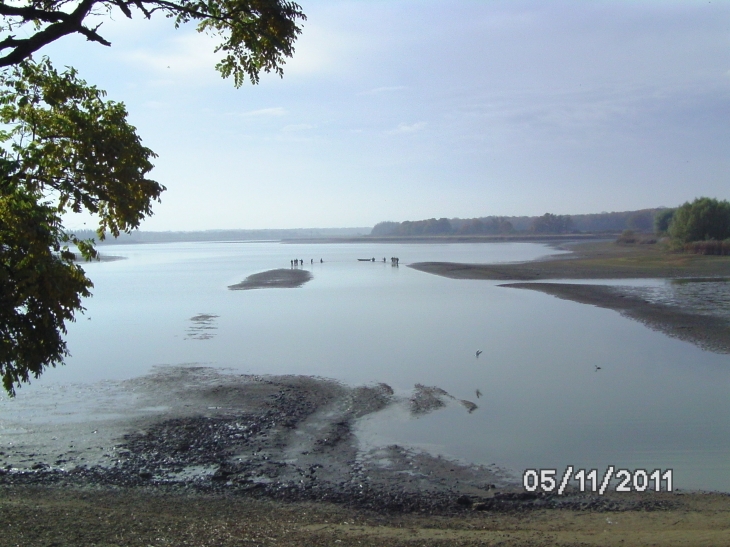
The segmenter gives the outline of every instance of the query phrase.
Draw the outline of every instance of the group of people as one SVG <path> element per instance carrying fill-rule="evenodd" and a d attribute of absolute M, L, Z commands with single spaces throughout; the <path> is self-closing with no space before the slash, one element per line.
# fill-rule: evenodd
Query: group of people
<path fill-rule="evenodd" d="M 303 266 L 304 262 L 302 259 L 292 259 L 290 262 L 292 268 L 294 267 Z M 394 267 L 399 265 L 399 258 L 395 257 L 391 257 L 391 263 Z M 314 265 L 314 259 L 310 259 L 310 264 Z M 383 257 L 383 263 L 386 263 L 386 259 L 387 258 Z M 323 259 L 321 257 L 319 263 L 323 263 Z M 375 262 L 375 258 L 372 258 L 372 261 Z"/>
<path fill-rule="evenodd" d="M 303 266 L 304 262 L 302 259 L 294 259 L 290 261 L 290 263 L 292 268 L 296 266 Z M 310 259 L 310 264 L 314 265 L 314 259 Z M 323 263 L 323 259 L 320 258 L 320 263 Z"/>
<path fill-rule="evenodd" d="M 391 264 L 394 266 L 398 266 L 399 264 L 399 258 L 395 257 L 391 257 Z M 386 263 L 386 259 L 387 258 L 383 257 L 383 263 Z M 373 257 L 372 261 L 374 262 L 375 260 Z"/>

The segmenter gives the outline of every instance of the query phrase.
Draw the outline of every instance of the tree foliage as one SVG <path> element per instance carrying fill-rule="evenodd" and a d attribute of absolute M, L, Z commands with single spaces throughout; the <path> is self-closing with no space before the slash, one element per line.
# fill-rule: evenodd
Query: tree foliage
<path fill-rule="evenodd" d="M 281 0 L 0 0 L 0 67 L 5 67 L 0 76 L 0 377 L 9 394 L 32 377 L 38 378 L 46 367 L 62 363 L 68 352 L 64 338 L 67 322 L 73 320 L 93 286 L 68 246 L 73 243 L 87 260 L 97 256 L 91 240 L 81 240 L 63 229 L 62 214 L 85 211 L 98 216 L 97 238 L 109 233 L 115 236 L 137 228 L 166 188 L 148 177 L 155 153 L 142 145 L 134 127 L 128 124 L 125 104 L 105 99 L 105 92 L 81 80 L 73 68 L 58 73 L 47 58 L 35 63 L 31 55 L 63 36 L 78 34 L 104 45 L 111 45 L 99 32 L 101 18 L 119 10 L 130 19 L 135 12 L 149 18 L 157 11 L 174 21 L 175 28 L 187 22 L 197 22 L 197 30 L 220 38 L 216 51 L 223 56 L 215 67 L 238 87 L 247 79 L 256 84 L 262 71 L 282 74 L 283 61 L 294 53 L 293 44 L 301 30 L 297 23 L 305 18 L 297 3 Z"/>
<path fill-rule="evenodd" d="M 676 241 L 684 243 L 707 240 L 722 240 L 730 238 L 730 202 L 717 200 L 712 198 L 702 197 L 686 203 L 676 209 L 668 228 L 669 235 Z"/>
<path fill-rule="evenodd" d="M 654 213 L 650 210 L 639 210 L 630 214 L 627 220 L 627 226 L 629 230 L 641 232 L 649 232 L 653 229 Z"/>
<path fill-rule="evenodd" d="M 87 259 L 96 255 L 92 244 L 64 231 L 61 218 L 65 212 L 86 210 L 99 216 L 99 234 L 107 230 L 115 235 L 138 227 L 141 220 L 151 213 L 151 204 L 165 188 L 145 175 L 152 169 L 153 152 L 143 146 L 133 127 L 126 122 L 126 111 L 123 104 L 104 100 L 104 92 L 79 79 L 73 68 L 59 74 L 47 59 L 39 63 L 25 61 L 0 75 L 0 122 L 5 128 L 0 134 L 0 328 L 0 373 L 5 389 L 9 392 L 33 376 L 37 378 L 46 367 L 61 362 L 67 351 L 63 337 L 66 321 L 73 321 L 75 310 L 82 310 L 81 299 L 90 295 L 92 285 L 67 245 L 74 243 Z"/>
<path fill-rule="evenodd" d="M 156 11 L 173 20 L 176 27 L 189 22 L 197 22 L 197 30 L 218 37 L 220 42 L 215 51 L 223 56 L 216 67 L 224 77 L 232 76 L 237 88 L 248 78 L 257 84 L 261 71 L 283 74 L 282 66 L 286 58 L 293 56 L 295 39 L 301 32 L 298 21 L 306 19 L 298 4 L 284 0 L 22 0 L 17 2 L 2 0 L 0 4 L 0 67 L 15 65 L 29 58 L 43 47 L 67 35 L 80 34 L 89 40 L 108 46 L 112 44 L 100 34 L 99 16 L 109 16 L 118 10 L 130 19 L 136 13 L 150 19 Z"/>
<path fill-rule="evenodd" d="M 456 231 L 458 234 L 471 235 L 488 235 L 509 234 L 514 232 L 514 228 L 511 222 L 502 217 L 493 217 L 485 219 L 471 219 L 462 223 Z"/>
<path fill-rule="evenodd" d="M 531 231 L 535 233 L 548 234 L 552 234 L 567 233 L 573 231 L 573 221 L 569 215 L 556 215 L 549 213 L 547 213 L 542 216 L 535 218 L 531 227 Z"/>
<path fill-rule="evenodd" d="M 671 208 L 666 208 L 668 209 L 663 209 L 657 212 L 654 217 L 654 232 L 658 234 L 666 234 L 669 228 L 669 226 L 676 210 L 677 209 Z"/>

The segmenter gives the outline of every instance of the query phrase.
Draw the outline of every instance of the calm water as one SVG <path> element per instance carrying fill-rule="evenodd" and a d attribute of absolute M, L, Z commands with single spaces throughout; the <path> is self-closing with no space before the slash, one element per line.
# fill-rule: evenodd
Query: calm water
<path fill-rule="evenodd" d="M 730 356 L 707 353 L 688 343 L 674 340 L 610 311 L 565 301 L 536 292 L 502 288 L 489 281 L 455 281 L 405 268 L 407 263 L 435 260 L 488 263 L 530 260 L 555 252 L 544 246 L 524 243 L 428 245 L 289 245 L 274 243 L 192 243 L 104 247 L 107 253 L 127 257 L 121 261 L 90 264 L 85 267 L 95 284 L 94 297 L 86 302 L 87 313 L 69 328 L 68 342 L 72 355 L 65 366 L 50 372 L 19 395 L 53 384 L 130 378 L 149 372 L 154 365 L 196 363 L 254 373 L 320 375 L 353 384 L 384 381 L 406 396 L 416 383 L 439 386 L 457 398 L 475 401 L 480 407 L 470 414 L 458 403 L 415 420 L 399 405 L 363 421 L 360 432 L 363 442 L 412 444 L 473 462 L 502 465 L 519 474 L 525 467 L 592 467 L 602 472 L 607 466 L 673 469 L 676 487 L 730 491 Z M 292 258 L 302 258 L 315 277 L 302 288 L 229 292 L 226 287 L 253 273 L 289 265 Z M 390 256 L 399 256 L 401 267 L 390 267 Z M 382 262 L 364 263 L 355 259 L 374 256 Z M 642 286 L 660 287 L 666 284 L 655 280 Z M 215 316 L 191 322 L 199 314 Z"/>

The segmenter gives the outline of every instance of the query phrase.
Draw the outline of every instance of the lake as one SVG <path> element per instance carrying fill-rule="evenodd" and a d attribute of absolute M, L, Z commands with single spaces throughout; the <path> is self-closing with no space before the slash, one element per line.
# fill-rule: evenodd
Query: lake
<path fill-rule="evenodd" d="M 609 465 L 625 468 L 674 469 L 674 485 L 679 488 L 730 491 L 730 357 L 703 351 L 691 344 L 669 338 L 611 311 L 566 301 L 537 292 L 502 288 L 495 282 L 446 279 L 409 269 L 407 263 L 430 261 L 489 263 L 532 260 L 558 252 L 544 245 L 528 243 L 425 244 L 284 244 L 273 242 L 230 242 L 105 246 L 101 252 L 126 259 L 88 264 L 84 267 L 95 284 L 85 315 L 69 326 L 67 341 L 72 355 L 65 366 L 47 371 L 41 380 L 19 390 L 18 401 L 49 386 L 126 379 L 142 375 L 161 365 L 200 364 L 244 373 L 317 375 L 353 385 L 383 381 L 404 397 L 412 393 L 415 384 L 440 387 L 453 396 L 479 405 L 471 414 L 458 403 L 416 419 L 402 404 L 361 420 L 358 433 L 363 444 L 404 444 L 476 463 L 495 464 L 520 476 L 524 468 L 597 468 L 600 475 Z M 275 268 L 289 268 L 291 259 L 301 258 L 314 278 L 301 288 L 231 291 L 226 288 L 251 274 Z M 664 281 L 615 281 L 611 284 L 664 287 Z M 390 265 L 392 255 L 400 258 L 400 267 Z M 376 263 L 356 261 L 375 256 Z"/>

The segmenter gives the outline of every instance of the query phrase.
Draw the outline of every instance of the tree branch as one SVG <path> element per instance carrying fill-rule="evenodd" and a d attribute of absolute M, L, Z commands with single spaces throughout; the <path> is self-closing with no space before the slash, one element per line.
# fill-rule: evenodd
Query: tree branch
<path fill-rule="evenodd" d="M 38 50 L 63 36 L 77 32 L 86 36 L 88 40 L 95 41 L 108 46 L 112 45 L 97 33 L 95 29 L 88 29 L 82 25 L 83 19 L 87 16 L 97 0 L 83 0 L 71 14 L 63 14 L 60 21 L 52 24 L 28 38 L 20 40 L 10 37 L 3 41 L 0 45 L 5 44 L 4 48 L 10 47 L 14 48 L 11 52 L 0 58 L 0 67 L 14 65 L 29 57 Z M 59 16 L 63 12 L 58 12 Z"/>
<path fill-rule="evenodd" d="M 0 2 L 0 15 L 7 17 L 20 17 L 26 20 L 40 20 L 50 22 L 54 22 L 61 21 L 70 16 L 66 12 L 41 10 L 31 7 L 20 7 L 10 6 Z"/>

